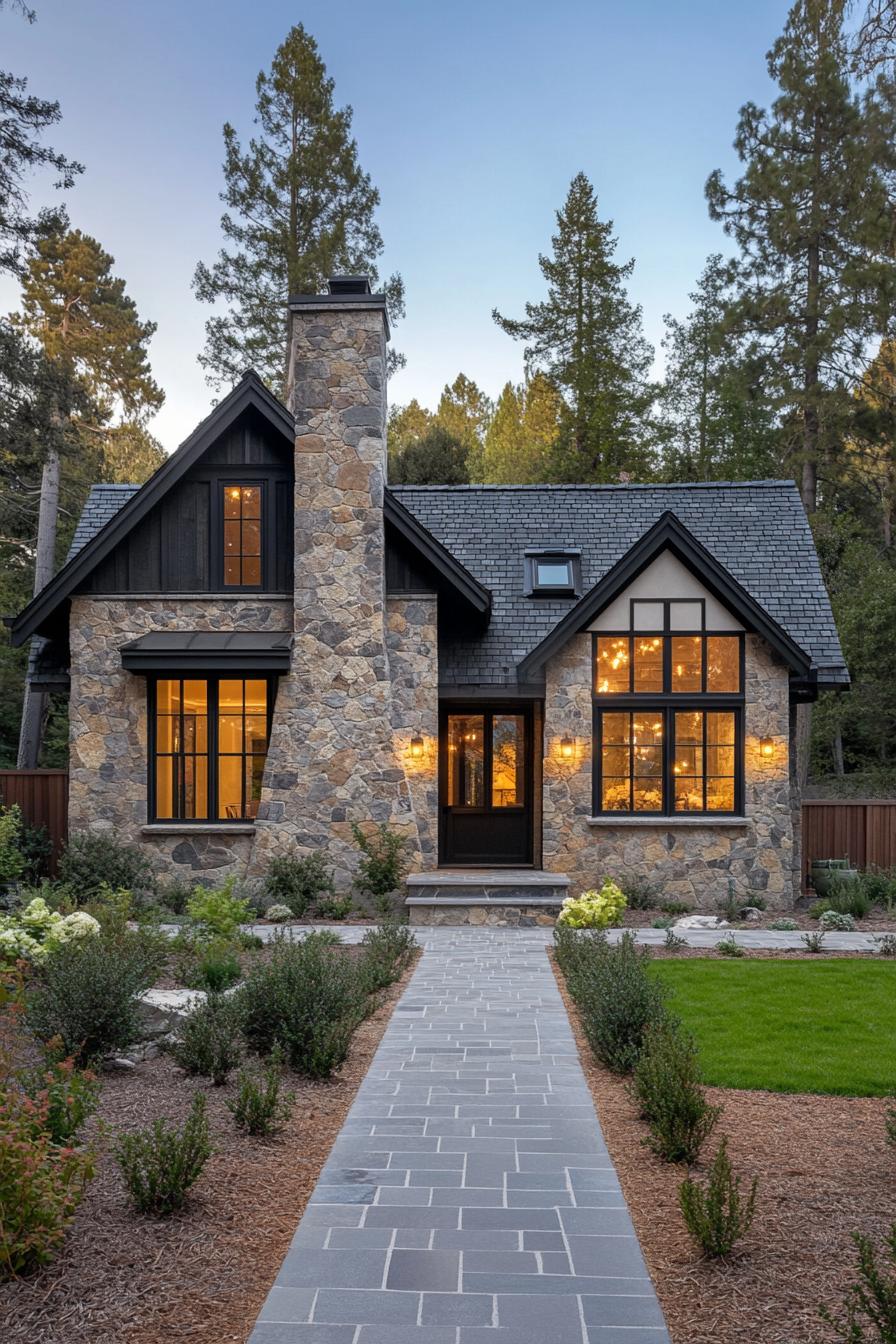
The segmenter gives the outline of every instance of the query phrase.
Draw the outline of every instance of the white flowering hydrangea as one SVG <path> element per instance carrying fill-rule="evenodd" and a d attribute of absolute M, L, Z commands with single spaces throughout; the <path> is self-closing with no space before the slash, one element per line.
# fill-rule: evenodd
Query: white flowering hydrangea
<path fill-rule="evenodd" d="M 44 959 L 47 953 L 66 943 L 96 936 L 101 929 L 97 920 L 83 910 L 64 916 L 50 909 L 43 898 L 37 897 L 23 910 L 0 918 L 0 963 L 24 959 L 37 963 Z"/>

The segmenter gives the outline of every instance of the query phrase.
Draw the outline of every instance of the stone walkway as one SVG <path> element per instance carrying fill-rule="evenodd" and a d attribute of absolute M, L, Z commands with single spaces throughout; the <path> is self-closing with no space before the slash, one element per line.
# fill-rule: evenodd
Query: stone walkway
<path fill-rule="evenodd" d="M 567 1018 L 545 950 L 543 930 L 466 929 L 417 930 L 425 950 L 355 1100 L 253 1331 L 249 1344 L 668 1344 L 669 1339 L 612 1163 L 606 1150 Z"/>

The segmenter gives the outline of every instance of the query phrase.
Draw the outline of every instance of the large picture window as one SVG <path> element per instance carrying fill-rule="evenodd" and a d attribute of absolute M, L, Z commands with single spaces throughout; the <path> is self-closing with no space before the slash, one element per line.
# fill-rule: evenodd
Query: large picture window
<path fill-rule="evenodd" d="M 150 818 L 157 821 L 252 821 L 257 814 L 269 737 L 273 687 L 269 678 L 159 678 L 150 689 L 151 754 L 150 771 Z"/>
<path fill-rule="evenodd" d="M 632 601 L 630 630 L 613 633 L 598 632 L 594 638 L 594 812 L 669 815 L 690 813 L 737 814 L 743 807 L 743 637 L 740 633 L 706 630 L 703 601 Z"/>

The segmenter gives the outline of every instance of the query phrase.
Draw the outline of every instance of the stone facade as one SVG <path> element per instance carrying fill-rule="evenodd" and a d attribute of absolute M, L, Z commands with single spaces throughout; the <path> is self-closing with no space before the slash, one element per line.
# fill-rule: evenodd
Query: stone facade
<path fill-rule="evenodd" d="M 294 316 L 290 363 L 296 412 L 294 649 L 291 675 L 280 686 L 249 876 L 259 876 L 270 857 L 278 853 L 324 851 L 342 889 L 350 887 L 357 858 L 351 832 L 352 822 L 387 822 L 407 835 L 413 863 L 419 864 L 423 849 L 414 810 L 412 791 L 393 729 L 393 702 L 387 641 L 383 504 L 386 468 L 386 333 L 382 308 L 372 304 L 305 304 Z"/>
<path fill-rule="evenodd" d="M 548 665 L 546 690 L 543 821 L 543 861 L 545 869 L 569 874 L 573 892 L 598 885 L 603 876 L 635 875 L 650 882 L 667 899 L 684 900 L 703 910 L 715 911 L 731 890 L 741 900 L 760 894 L 771 908 L 789 908 L 799 891 L 799 856 L 795 841 L 789 764 L 790 742 L 788 670 L 758 636 L 746 636 L 745 721 L 745 822 L 694 824 L 692 819 L 614 824 L 614 820 L 592 822 L 592 738 L 591 637 L 588 633 L 574 637 Z M 571 760 L 561 758 L 559 744 L 564 735 L 573 738 L 576 752 Z M 759 740 L 771 736 L 775 755 L 769 760 L 760 757 Z"/>
<path fill-rule="evenodd" d="M 126 642 L 157 630 L 264 630 L 279 632 L 292 629 L 292 603 L 281 599 L 231 598 L 210 594 L 201 598 L 174 597 L 164 598 L 75 597 L 71 606 L 71 647 L 69 824 L 72 831 L 85 829 L 110 832 L 123 841 L 143 844 L 157 872 L 168 876 L 206 874 L 213 880 L 246 872 L 253 843 L 252 831 L 173 824 L 147 831 L 147 680 L 122 669 L 120 649 Z"/>
<path fill-rule="evenodd" d="M 392 724 L 396 751 L 405 768 L 411 805 L 420 845 L 419 869 L 426 872 L 435 869 L 438 863 L 438 643 L 436 596 L 419 594 L 409 597 L 390 596 L 387 600 L 387 650 L 392 699 Z M 423 740 L 420 756 L 413 755 L 411 743 L 414 738 Z"/>

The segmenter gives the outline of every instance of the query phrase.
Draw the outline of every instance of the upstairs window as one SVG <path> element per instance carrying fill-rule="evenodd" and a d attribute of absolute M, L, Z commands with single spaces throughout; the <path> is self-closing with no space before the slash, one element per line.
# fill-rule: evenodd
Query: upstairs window
<path fill-rule="evenodd" d="M 577 550 L 532 550 L 525 553 L 524 560 L 525 564 L 524 587 L 527 596 L 576 596 L 580 589 L 580 554 Z"/>
<path fill-rule="evenodd" d="M 223 578 L 225 587 L 260 587 L 262 583 L 262 485 L 256 484 L 225 483 L 223 488 Z"/>

